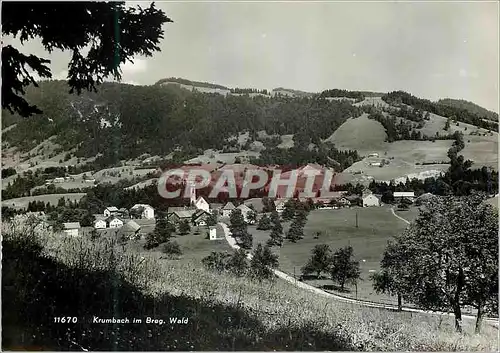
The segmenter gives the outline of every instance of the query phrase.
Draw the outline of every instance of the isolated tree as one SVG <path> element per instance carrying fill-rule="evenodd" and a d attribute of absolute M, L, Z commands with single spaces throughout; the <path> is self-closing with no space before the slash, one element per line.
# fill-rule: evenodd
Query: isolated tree
<path fill-rule="evenodd" d="M 398 251 L 399 249 L 395 247 L 393 243 L 388 242 L 388 245 L 384 252 L 383 258 L 381 261 L 381 270 L 371 275 L 370 278 L 373 282 L 373 288 L 378 293 L 384 293 L 390 295 L 397 295 L 398 305 L 398 310 L 402 311 L 402 294 L 403 290 L 399 285 L 397 278 L 402 278 L 405 273 L 401 273 L 402 265 L 406 259 L 404 258 L 404 254 Z"/>
<path fill-rule="evenodd" d="M 249 224 L 255 224 L 255 223 L 257 220 L 257 212 L 254 210 L 252 210 L 248 212 L 247 216 L 247 220 Z"/>
<path fill-rule="evenodd" d="M 276 229 L 272 229 L 270 234 L 270 238 L 268 241 L 268 245 L 271 246 L 279 246 L 281 247 L 283 243 L 283 237 L 282 233 L 279 232 L 277 228 Z"/>
<path fill-rule="evenodd" d="M 23 43 L 31 39 L 39 38 L 46 50 L 50 52 L 55 49 L 70 52 L 72 56 L 68 66 L 68 83 L 71 88 L 70 93 L 75 91 L 79 94 L 83 90 L 94 90 L 105 78 L 112 76 L 117 80 L 121 79 L 120 65 L 139 55 L 149 57 L 161 49 L 157 46 L 163 37 L 162 24 L 172 21 L 160 10 L 152 4 L 146 8 L 126 8 L 124 2 L 47 2 L 31 2 L 6 2 L 2 4 L 2 35 L 7 36 L 18 37 Z M 37 107 L 29 104 L 23 97 L 26 87 L 32 84 L 37 86 L 34 75 L 47 79 L 51 79 L 50 61 L 34 55 L 25 55 L 11 45 L 2 46 L 2 108 L 25 117 L 41 113 Z M 85 57 L 83 53 L 85 48 L 89 48 Z"/>
<path fill-rule="evenodd" d="M 448 131 L 450 128 L 450 118 L 448 118 L 446 122 L 443 130 Z"/>
<path fill-rule="evenodd" d="M 359 262 L 355 261 L 353 258 L 353 248 L 350 246 L 346 246 L 348 247 L 341 248 L 336 251 L 333 256 L 332 259 L 330 272 L 332 280 L 340 285 L 342 290 L 344 290 L 345 284 L 352 283 L 356 283 L 360 276 Z"/>
<path fill-rule="evenodd" d="M 332 259 L 332 253 L 329 245 L 325 244 L 319 244 L 314 247 L 311 252 L 312 253 L 311 257 L 301 270 L 303 275 L 307 275 L 313 273 L 319 278 L 322 272 L 328 272 L 329 270 Z"/>
<path fill-rule="evenodd" d="M 207 218 L 206 222 L 208 226 L 215 226 L 217 223 L 217 216 L 213 213 L 211 213 Z"/>
<path fill-rule="evenodd" d="M 304 227 L 307 221 L 307 217 L 308 213 L 306 210 L 297 210 L 296 214 L 295 212 L 295 217 L 294 222 L 296 222 L 299 226 Z"/>
<path fill-rule="evenodd" d="M 240 246 L 244 249 L 251 249 L 253 245 L 253 238 L 252 234 L 247 231 L 247 229 L 244 229 L 238 233 L 239 239 L 240 237 L 240 243 L 239 241 Z"/>
<path fill-rule="evenodd" d="M 185 235 L 189 233 L 191 229 L 191 228 L 190 224 L 188 220 L 184 220 L 180 222 L 178 226 L 178 231 L 180 235 Z"/>
<path fill-rule="evenodd" d="M 239 234 L 247 230 L 247 225 L 244 219 L 244 217 L 240 209 L 236 209 L 231 212 L 230 219 L 230 226 L 229 226 L 232 236 L 239 236 Z"/>
<path fill-rule="evenodd" d="M 271 249 L 267 246 L 263 246 L 259 243 L 253 253 L 253 256 L 250 263 L 250 269 L 252 277 L 256 278 L 260 281 L 273 278 L 273 273 L 272 269 L 278 267 L 278 256 L 272 253 Z"/>
<path fill-rule="evenodd" d="M 296 223 L 298 222 L 293 222 L 290 227 L 286 235 L 286 238 L 292 242 L 294 243 L 298 240 L 302 238 L 303 238 L 303 229 L 300 224 Z"/>
<path fill-rule="evenodd" d="M 272 228 L 271 229 L 276 231 L 277 233 L 282 234 L 283 234 L 283 228 L 281 224 L 279 216 L 277 212 L 272 212 L 271 215 Z"/>
<path fill-rule="evenodd" d="M 292 199 L 290 199 L 285 203 L 283 211 L 281 216 L 284 221 L 288 221 L 293 219 L 295 215 L 296 205 L 295 201 Z"/>
<path fill-rule="evenodd" d="M 462 306 L 471 306 L 477 309 L 476 332 L 480 332 L 483 315 L 498 311 L 498 213 L 492 206 L 484 203 L 485 195 L 475 193 L 465 197 L 457 197 L 449 196 L 431 199 L 421 208 L 419 217 L 400 235 L 396 237 L 394 248 L 406 261 L 390 267 L 398 275 L 395 279 L 399 288 L 403 291 L 403 298 L 429 310 L 453 311 L 455 318 L 456 331 L 462 331 Z"/>
<path fill-rule="evenodd" d="M 247 271 L 249 266 L 247 260 L 247 255 L 245 250 L 241 249 L 237 249 L 231 256 L 227 262 L 227 267 L 230 272 L 239 277 L 240 277 L 245 275 Z"/>
<path fill-rule="evenodd" d="M 256 228 L 258 230 L 267 230 L 271 229 L 272 226 L 271 221 L 268 215 L 263 215 L 260 219 Z"/>

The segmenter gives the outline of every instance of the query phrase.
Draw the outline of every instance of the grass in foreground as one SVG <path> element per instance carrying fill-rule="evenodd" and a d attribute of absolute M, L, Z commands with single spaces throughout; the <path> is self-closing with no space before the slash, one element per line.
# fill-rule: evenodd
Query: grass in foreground
<path fill-rule="evenodd" d="M 494 350 L 497 331 L 486 326 L 482 335 L 455 334 L 452 319 L 405 313 L 395 313 L 335 302 L 300 289 L 281 281 L 257 283 L 246 278 L 240 278 L 208 272 L 196 261 L 189 264 L 138 256 L 108 242 L 56 237 L 50 234 L 30 235 L 28 229 L 4 229 L 3 298 L 3 349 L 36 346 L 54 350 L 78 350 L 82 347 L 91 350 L 371 350 L 383 351 L 404 350 L 448 351 L 461 350 Z M 188 325 L 99 325 L 86 322 L 93 314 L 102 317 L 153 317 L 167 319 L 172 316 L 189 318 Z M 78 324 L 52 324 L 52 317 L 61 315 L 78 316 Z M 472 332 L 473 326 L 466 323 L 464 332 Z"/>

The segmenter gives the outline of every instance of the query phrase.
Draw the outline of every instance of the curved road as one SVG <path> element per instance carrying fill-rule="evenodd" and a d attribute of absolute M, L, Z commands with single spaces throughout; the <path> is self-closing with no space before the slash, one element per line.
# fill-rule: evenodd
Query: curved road
<path fill-rule="evenodd" d="M 281 278 L 293 284 L 298 287 L 309 291 L 319 295 L 343 302 L 360 305 L 360 306 L 390 310 L 394 311 L 398 310 L 397 306 L 392 305 L 380 304 L 353 299 L 340 296 L 330 293 L 300 281 L 279 270 L 273 269 L 273 271 L 277 277 Z M 224 232 L 225 238 L 230 246 L 234 249 L 239 249 L 240 247 L 236 243 L 235 239 L 230 236 L 230 231 L 228 225 L 220 221 L 219 224 L 222 228 Z M 429 311 L 406 307 L 402 307 L 402 311 L 411 312 L 454 317 L 453 313 L 437 312 Z M 484 321 L 498 328 L 499 323 L 497 319 L 484 319 Z M 476 319 L 476 317 L 472 315 L 462 315 L 462 320 L 467 319 Z M 391 207 L 391 212 L 397 217 L 409 224 L 410 222 L 402 218 L 395 214 L 393 209 Z M 248 252 L 247 257 L 250 261 L 252 258 L 252 254 Z"/>

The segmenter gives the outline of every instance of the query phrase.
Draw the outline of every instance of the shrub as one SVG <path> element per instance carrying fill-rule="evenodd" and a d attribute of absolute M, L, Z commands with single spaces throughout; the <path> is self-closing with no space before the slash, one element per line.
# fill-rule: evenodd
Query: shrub
<path fill-rule="evenodd" d="M 178 243 L 174 241 L 169 241 L 163 245 L 162 250 L 163 253 L 168 255 L 177 256 L 182 255 L 182 252 L 180 247 Z"/>

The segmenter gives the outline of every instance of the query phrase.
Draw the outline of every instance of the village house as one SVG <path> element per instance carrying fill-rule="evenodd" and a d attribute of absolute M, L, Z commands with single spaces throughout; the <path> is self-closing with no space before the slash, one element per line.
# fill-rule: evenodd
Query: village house
<path fill-rule="evenodd" d="M 248 217 L 251 212 L 253 212 L 253 210 L 251 208 L 244 204 L 242 204 L 235 208 L 240 210 L 246 223 L 253 224 L 254 222 L 249 221 L 249 217 Z"/>
<path fill-rule="evenodd" d="M 65 179 L 64 177 L 57 177 L 53 179 L 53 182 L 56 183 L 62 183 L 66 180 Z"/>
<path fill-rule="evenodd" d="M 130 210 L 129 214 L 134 218 L 149 219 L 154 219 L 155 217 L 155 213 L 154 208 L 149 205 L 145 204 L 135 204 Z"/>
<path fill-rule="evenodd" d="M 196 226 L 205 226 L 207 225 L 207 221 L 211 214 L 205 210 L 199 209 L 192 215 L 192 223 Z"/>
<path fill-rule="evenodd" d="M 186 220 L 191 223 L 192 219 L 192 217 L 197 211 L 197 209 L 190 209 L 186 208 L 181 210 L 176 210 L 172 212 L 169 212 L 167 216 L 168 220 L 173 223 L 179 223 Z"/>
<path fill-rule="evenodd" d="M 236 208 L 232 202 L 229 202 L 221 209 L 222 213 L 222 217 L 230 217 L 231 214 L 234 209 Z"/>
<path fill-rule="evenodd" d="M 123 226 L 124 222 L 115 216 L 111 216 L 106 219 L 107 228 L 120 228 Z"/>
<path fill-rule="evenodd" d="M 103 219 L 95 219 L 93 223 L 94 229 L 106 229 L 107 224 L 105 220 Z"/>
<path fill-rule="evenodd" d="M 206 212 L 210 212 L 210 204 L 201 196 L 194 201 L 194 207 L 195 207 Z"/>
<path fill-rule="evenodd" d="M 81 227 L 79 222 L 70 222 L 66 223 L 63 223 L 63 231 L 66 235 L 76 237 L 79 235 L 79 230 L 80 232 Z"/>
<path fill-rule="evenodd" d="M 412 190 L 412 192 L 395 192 L 393 193 L 394 199 L 397 202 L 401 201 L 404 197 L 412 202 L 415 200 L 415 194 Z"/>
<path fill-rule="evenodd" d="M 209 229 L 209 239 L 212 240 L 216 240 L 220 238 L 217 238 L 217 233 L 216 228 L 215 226 L 211 226 Z"/>
<path fill-rule="evenodd" d="M 116 216 L 118 216 L 120 212 L 117 207 L 111 206 L 105 208 L 103 213 L 105 217 Z"/>
<path fill-rule="evenodd" d="M 363 207 L 380 206 L 380 199 L 375 195 L 371 193 L 367 193 L 369 194 L 365 194 L 362 198 L 363 203 Z"/>

